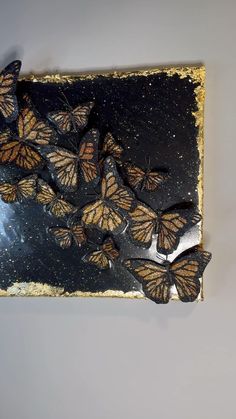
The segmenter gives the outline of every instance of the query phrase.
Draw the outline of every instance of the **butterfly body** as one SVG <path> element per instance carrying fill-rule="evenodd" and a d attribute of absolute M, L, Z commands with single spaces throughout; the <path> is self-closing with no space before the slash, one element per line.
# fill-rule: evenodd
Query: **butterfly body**
<path fill-rule="evenodd" d="M 109 269 L 111 266 L 119 256 L 119 252 L 117 248 L 115 247 L 115 243 L 111 237 L 108 237 L 103 243 L 100 247 L 100 249 L 96 251 L 90 253 L 83 258 L 84 261 L 91 264 L 96 266 L 101 269 Z"/>
<path fill-rule="evenodd" d="M 200 292 L 201 285 L 200 280 L 205 269 L 211 258 L 211 254 L 199 248 L 192 249 L 186 253 L 179 256 L 171 263 L 160 264 L 151 260 L 139 259 L 129 259 L 124 261 L 124 265 L 131 273 L 142 285 L 144 293 L 147 297 L 157 303 L 165 304 L 169 302 L 171 295 L 171 289 L 174 284 L 175 286 L 180 300 L 184 302 L 191 302 L 197 299 Z"/>
<path fill-rule="evenodd" d="M 112 232 L 117 234 L 125 228 L 126 222 L 122 214 L 122 211 L 126 212 L 131 210 L 133 207 L 135 202 L 135 198 L 132 192 L 124 186 L 118 174 L 115 163 L 113 158 L 109 157 L 104 161 L 104 172 L 101 184 L 101 194 L 97 200 L 85 206 L 82 211 L 82 220 L 84 224 L 93 226 L 105 232 Z"/>
<path fill-rule="evenodd" d="M 16 86 L 21 66 L 21 62 L 19 60 L 15 60 L 4 69 L 2 71 L 0 74 L 0 112 L 4 117 L 6 122 L 9 123 L 15 120 L 18 114 L 18 105 L 16 95 L 15 96 L 16 90 Z"/>
<path fill-rule="evenodd" d="M 154 234 L 158 234 L 157 241 L 157 250 L 159 253 L 168 254 L 172 253 L 177 248 L 181 236 L 191 227 L 196 224 L 201 220 L 201 216 L 194 211 L 181 208 L 174 208 L 172 207 L 163 211 L 155 211 L 146 205 L 140 202 L 133 211 L 129 212 L 129 217 L 130 221 L 128 229 L 128 233 L 132 241 L 139 246 L 146 248 L 149 248 L 152 242 L 152 238 Z"/>

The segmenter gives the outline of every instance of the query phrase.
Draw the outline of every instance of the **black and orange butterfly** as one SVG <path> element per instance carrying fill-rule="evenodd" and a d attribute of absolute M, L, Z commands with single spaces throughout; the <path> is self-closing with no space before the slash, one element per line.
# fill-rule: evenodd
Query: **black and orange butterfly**
<path fill-rule="evenodd" d="M 97 129 L 92 129 L 87 132 L 81 141 L 79 146 L 79 150 L 76 154 L 64 148 L 53 146 L 46 147 L 46 153 L 45 157 L 49 164 L 49 167 L 54 175 L 57 185 L 62 189 L 66 191 L 75 191 L 78 186 L 78 168 L 79 168 L 86 183 L 98 183 L 100 176 L 100 171 L 98 165 L 98 147 L 99 133 Z"/>
<path fill-rule="evenodd" d="M 139 202 L 134 210 L 129 213 L 130 222 L 128 228 L 128 233 L 132 241 L 137 245 L 147 248 L 151 246 L 153 234 L 157 234 L 157 251 L 162 254 L 171 254 L 178 246 L 180 238 L 189 228 L 200 222 L 201 216 L 190 208 L 182 208 L 177 206 L 171 207 L 163 211 L 156 212 L 145 204 Z"/>
<path fill-rule="evenodd" d="M 152 170 L 144 170 L 137 166 L 131 163 L 127 162 L 124 166 L 125 173 L 127 177 L 128 183 L 134 188 L 140 188 L 141 192 L 142 190 L 151 191 L 149 192 L 155 191 L 169 178 L 168 174 L 160 171 Z"/>
<path fill-rule="evenodd" d="M 56 217 L 63 217 L 70 214 L 75 213 L 76 209 L 72 204 L 64 200 L 62 196 L 57 194 L 54 191 L 43 179 L 39 179 L 38 182 L 37 187 L 36 202 L 43 205 L 48 209 L 50 213 Z"/>
<path fill-rule="evenodd" d="M 47 116 L 49 120 L 55 124 L 58 129 L 62 134 L 66 134 L 72 131 L 76 132 L 77 130 L 81 130 L 85 128 L 88 122 L 88 119 L 91 111 L 94 106 L 94 102 L 89 102 L 81 104 L 73 108 L 69 103 L 64 94 L 66 101 L 66 106 L 68 110 L 57 111 L 49 112 Z"/>
<path fill-rule="evenodd" d="M 15 94 L 16 92 L 16 86 L 19 74 L 21 67 L 21 61 L 15 60 L 2 70 L 0 74 L 0 112 L 5 119 L 7 123 L 9 123 L 15 120 L 18 114 L 18 107 L 17 98 Z"/>
<path fill-rule="evenodd" d="M 26 170 L 32 170 L 41 165 L 43 161 L 42 157 L 36 147 L 37 146 L 46 145 L 55 140 L 55 132 L 47 123 L 40 119 L 38 117 L 36 113 L 28 104 L 28 98 L 26 99 L 27 105 L 21 109 L 17 121 L 17 129 L 18 131 L 17 135 L 13 133 L 8 129 L 0 133 L 0 164 L 14 164 L 19 167 Z"/>
<path fill-rule="evenodd" d="M 80 222 L 70 222 L 69 220 L 66 227 L 52 227 L 48 229 L 49 233 L 52 234 L 55 240 L 56 244 L 60 246 L 63 250 L 64 249 L 70 248 L 73 242 L 79 247 L 86 243 L 87 239 L 84 227 L 82 225 Z"/>
<path fill-rule="evenodd" d="M 25 199 L 34 198 L 36 194 L 37 179 L 37 175 L 32 175 L 25 177 L 14 183 L 0 183 L 0 192 L 1 198 L 4 202 L 9 203 L 13 203 L 17 201 L 20 202 Z"/>
<path fill-rule="evenodd" d="M 104 168 L 101 186 L 101 194 L 97 200 L 86 205 L 82 210 L 82 220 L 86 225 L 93 226 L 103 231 L 117 234 L 122 231 L 126 225 L 126 221 L 122 213 L 122 210 L 126 212 L 130 211 L 134 206 L 136 202 L 135 197 L 131 190 L 123 185 L 123 183 L 117 171 L 115 162 L 112 157 L 107 157 L 104 163 Z"/>
<path fill-rule="evenodd" d="M 121 164 L 121 160 L 120 160 L 124 151 L 123 147 L 114 139 L 113 135 L 109 132 L 108 132 L 105 137 L 103 141 L 101 152 L 101 157 L 99 161 L 99 164 L 101 168 L 105 160 L 105 158 L 110 156 L 113 157 L 116 162 L 116 163 Z"/>
<path fill-rule="evenodd" d="M 91 252 L 83 257 L 83 260 L 88 263 L 96 266 L 101 269 L 109 269 L 111 266 L 119 256 L 119 252 L 115 245 L 114 240 L 110 237 L 106 238 L 103 243 L 100 247 L 99 250 Z"/>
<path fill-rule="evenodd" d="M 172 263 L 168 262 L 160 264 L 151 260 L 139 259 L 127 259 L 123 264 L 142 285 L 143 291 L 147 297 L 155 302 L 164 304 L 169 302 L 171 295 L 171 289 L 174 284 L 175 286 L 180 300 L 184 302 L 191 302 L 197 299 L 201 287 L 200 280 L 207 265 L 211 258 L 211 254 L 197 247 L 183 253 L 175 259 Z"/>

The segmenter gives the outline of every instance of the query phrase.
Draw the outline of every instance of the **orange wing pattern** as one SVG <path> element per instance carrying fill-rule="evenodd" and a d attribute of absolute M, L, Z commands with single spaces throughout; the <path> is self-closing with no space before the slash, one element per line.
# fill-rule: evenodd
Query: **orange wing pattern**
<path fill-rule="evenodd" d="M 89 115 L 94 105 L 94 102 L 90 102 L 77 106 L 76 108 L 69 111 L 62 111 L 50 112 L 47 117 L 56 125 L 59 131 L 63 134 L 69 133 L 73 128 L 74 132 L 77 129 L 81 130 L 85 128 L 88 122 Z"/>
<path fill-rule="evenodd" d="M 115 161 L 111 158 L 106 158 L 104 166 L 104 175 L 102 179 L 101 192 L 101 197 L 94 202 L 85 206 L 83 210 L 82 220 L 85 224 L 95 226 L 103 231 L 112 232 L 116 234 L 124 229 L 126 222 L 123 215 L 118 210 L 124 210 L 129 211 L 135 203 L 135 198 L 132 192 L 128 188 L 124 187 L 118 174 L 115 167 Z"/>
<path fill-rule="evenodd" d="M 157 220 L 157 214 L 150 208 L 148 206 L 141 203 L 138 203 L 136 207 L 133 211 L 129 212 L 130 224 L 129 222 L 128 233 L 132 241 L 136 244 L 145 248 L 149 248 L 152 242 L 152 237 L 156 230 Z"/>
<path fill-rule="evenodd" d="M 16 90 L 16 85 L 20 70 L 21 66 L 21 62 L 17 60 L 7 66 L 0 74 L 0 112 L 5 119 L 7 123 L 9 123 L 15 120 L 17 116 L 18 112 L 18 108 L 17 99 L 15 94 Z"/>
<path fill-rule="evenodd" d="M 98 163 L 98 146 L 99 134 L 98 130 L 92 129 L 84 136 L 80 144 L 79 155 L 79 162 L 82 174 L 84 179 L 86 183 L 97 183 L 100 177 L 100 173 Z"/>
<path fill-rule="evenodd" d="M 56 194 L 53 190 L 44 180 L 40 179 L 38 181 L 38 191 L 36 197 L 36 201 L 41 204 L 46 206 L 50 212 L 50 213 L 56 217 L 63 217 L 70 214 L 74 213 L 76 209 L 73 205 L 66 201 L 61 197 L 56 195 Z"/>
<path fill-rule="evenodd" d="M 37 177 L 37 175 L 30 175 L 22 179 L 14 184 L 6 183 L 0 183 L 0 192 L 1 198 L 4 202 L 9 203 L 15 202 L 18 201 L 20 202 L 25 199 L 34 198 L 36 193 Z"/>
<path fill-rule="evenodd" d="M 42 164 L 42 158 L 39 152 L 33 147 L 36 145 L 44 145 L 54 140 L 54 131 L 45 123 L 37 118 L 35 113 L 30 107 L 26 107 L 21 110 L 17 121 L 18 133 L 18 137 L 16 137 L 8 130 L 0 134 L 0 164 L 9 164 L 13 163 L 20 168 L 27 170 L 33 170 Z"/>
<path fill-rule="evenodd" d="M 163 212 L 159 219 L 158 230 L 157 246 L 157 250 L 159 253 L 166 254 L 172 253 L 178 246 L 180 238 L 184 233 L 201 220 L 201 216 L 193 211 L 184 209 L 175 209 L 173 210 L 167 210 Z"/>
<path fill-rule="evenodd" d="M 71 247 L 73 241 L 79 247 L 86 243 L 87 238 L 83 227 L 80 223 L 77 223 L 67 227 L 53 227 L 49 229 L 49 233 L 51 233 L 54 237 L 56 244 L 58 244 L 61 248 L 65 249 Z"/>
<path fill-rule="evenodd" d="M 156 191 L 163 182 L 168 179 L 168 175 L 164 173 L 152 170 L 153 171 L 149 170 L 145 171 L 143 170 L 139 167 L 131 163 L 126 163 L 124 166 L 128 181 L 131 186 L 135 188 L 140 188 L 141 190 L 152 191 Z"/>
<path fill-rule="evenodd" d="M 115 261 L 119 256 L 119 252 L 115 246 L 113 239 L 109 237 L 105 240 L 100 248 L 101 249 L 90 253 L 83 258 L 84 261 L 96 266 L 100 269 L 108 269 L 111 267 L 111 263 L 114 263 Z"/>
<path fill-rule="evenodd" d="M 168 277 L 168 272 L 166 267 L 155 262 L 150 260 L 138 259 L 129 259 L 124 261 L 124 265 L 131 273 L 142 285 L 143 290 L 145 295 L 150 299 L 159 304 L 165 304 L 169 302 L 170 296 L 171 283 Z"/>

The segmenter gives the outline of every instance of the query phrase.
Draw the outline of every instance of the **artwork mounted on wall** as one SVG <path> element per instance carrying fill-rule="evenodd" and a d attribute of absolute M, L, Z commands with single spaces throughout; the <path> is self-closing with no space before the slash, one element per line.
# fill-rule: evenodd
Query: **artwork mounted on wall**
<path fill-rule="evenodd" d="M 15 61 L 0 72 L 0 263 L 1 268 L 0 289 L 1 296 L 105 296 L 150 299 L 157 303 L 166 303 L 172 299 L 190 302 L 203 298 L 202 274 L 212 255 L 202 248 L 203 170 L 203 119 L 205 70 L 203 66 L 175 67 L 108 73 L 64 75 L 60 74 L 19 76 L 21 61 Z"/>

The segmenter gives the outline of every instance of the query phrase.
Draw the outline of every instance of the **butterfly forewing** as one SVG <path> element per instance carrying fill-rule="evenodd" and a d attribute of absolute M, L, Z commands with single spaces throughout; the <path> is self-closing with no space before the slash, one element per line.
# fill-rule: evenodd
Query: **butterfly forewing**
<path fill-rule="evenodd" d="M 185 256 L 181 256 L 174 261 L 171 265 L 170 271 L 172 276 L 173 281 L 176 287 L 180 300 L 184 302 L 190 302 L 194 301 L 198 297 L 200 290 L 200 279 L 205 269 L 211 258 L 211 254 L 209 252 L 203 251 L 199 249 L 194 252 L 190 253 Z"/>
<path fill-rule="evenodd" d="M 72 115 L 74 119 L 76 125 L 78 129 L 83 130 L 81 129 L 85 128 L 88 122 L 88 118 L 92 109 L 94 105 L 94 102 L 89 102 L 81 105 L 79 105 L 72 111 Z"/>
<path fill-rule="evenodd" d="M 84 179 L 87 184 L 91 182 L 96 183 L 99 179 L 100 173 L 98 163 L 98 146 L 99 134 L 98 130 L 92 129 L 84 136 L 80 144 L 79 155 L 79 161 L 82 174 Z"/>
<path fill-rule="evenodd" d="M 129 225 L 128 230 L 129 235 L 132 241 L 136 244 L 143 247 L 150 247 L 152 240 L 152 236 L 155 231 L 157 220 L 157 216 L 155 212 L 150 208 L 148 206 L 141 203 L 139 203 L 132 212 L 129 212 L 129 217 L 130 221 Z"/>
<path fill-rule="evenodd" d="M 60 111 L 56 112 L 50 112 L 48 115 L 48 119 L 54 123 L 57 127 L 59 131 L 63 134 L 65 134 L 71 131 L 72 127 L 72 123 L 70 113 L 65 111 Z"/>
<path fill-rule="evenodd" d="M 201 219 L 200 215 L 190 210 L 184 209 L 179 209 L 168 212 L 168 210 L 162 213 L 159 219 L 158 230 L 157 246 L 157 250 L 159 253 L 166 254 L 172 253 L 178 246 L 180 238 L 189 228 L 198 223 Z"/>
<path fill-rule="evenodd" d="M 104 242 L 102 246 L 102 249 L 103 251 L 109 259 L 113 262 L 119 257 L 119 252 L 117 248 L 116 249 L 115 244 L 112 238 L 108 237 Z"/>
<path fill-rule="evenodd" d="M 170 291 L 171 285 L 168 279 L 168 275 L 166 267 L 159 264 L 153 261 L 141 259 L 129 259 L 124 262 L 124 265 L 131 273 L 142 285 L 145 296 L 157 303 L 168 303 L 170 298 Z"/>
<path fill-rule="evenodd" d="M 0 111 L 7 122 L 9 123 L 16 119 L 18 112 L 18 108 L 17 99 L 15 95 L 16 85 L 20 70 L 21 66 L 21 62 L 17 60 L 7 66 L 0 74 Z"/>
<path fill-rule="evenodd" d="M 52 171 L 54 175 L 57 185 L 64 190 L 69 191 L 76 191 L 78 184 L 78 159 L 77 155 L 68 150 L 60 147 L 51 146 L 47 148 L 46 158 L 49 164 L 49 167 Z"/>
<path fill-rule="evenodd" d="M 168 178 L 168 175 L 167 174 L 163 174 L 159 172 L 155 171 L 147 171 L 145 175 L 142 184 L 142 189 L 144 189 L 148 191 L 153 191 L 157 190 L 162 183 Z"/>

